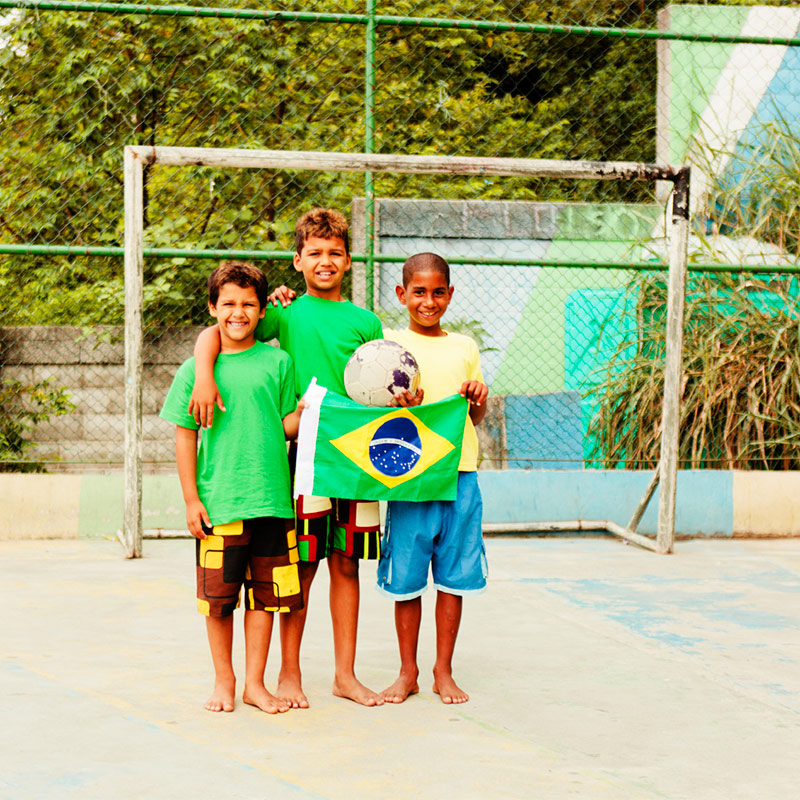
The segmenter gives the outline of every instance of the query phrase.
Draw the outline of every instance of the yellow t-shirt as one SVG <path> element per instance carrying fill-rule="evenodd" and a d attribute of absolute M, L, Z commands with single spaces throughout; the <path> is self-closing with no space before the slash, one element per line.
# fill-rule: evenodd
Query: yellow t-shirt
<path fill-rule="evenodd" d="M 435 402 L 458 393 L 464 381 L 469 380 L 483 381 L 478 347 L 472 339 L 461 334 L 449 332 L 444 336 L 426 336 L 406 330 L 384 330 L 385 338 L 398 342 L 414 356 L 420 368 L 420 385 L 424 392 L 424 403 Z M 459 471 L 473 471 L 477 470 L 478 438 L 472 421 L 467 414 Z"/>

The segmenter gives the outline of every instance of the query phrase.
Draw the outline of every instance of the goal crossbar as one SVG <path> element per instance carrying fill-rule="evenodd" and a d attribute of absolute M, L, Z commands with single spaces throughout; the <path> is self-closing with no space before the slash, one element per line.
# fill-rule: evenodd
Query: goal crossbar
<path fill-rule="evenodd" d="M 142 358 L 143 328 L 142 319 L 144 238 L 144 167 L 148 165 L 193 166 L 241 169 L 273 169 L 372 173 L 377 172 L 474 176 L 503 176 L 601 180 L 659 180 L 672 182 L 666 346 L 661 448 L 658 468 L 627 527 L 604 519 L 590 523 L 657 553 L 671 553 L 674 541 L 679 429 L 679 394 L 681 374 L 682 338 L 689 224 L 690 167 L 630 162 L 611 162 L 356 153 L 151 146 L 125 146 L 124 151 L 124 183 L 125 365 L 124 518 L 120 538 L 129 559 L 142 556 Z M 635 531 L 659 483 L 658 531 L 655 541 Z M 586 529 L 587 522 L 579 520 L 528 524 L 528 530 Z"/>

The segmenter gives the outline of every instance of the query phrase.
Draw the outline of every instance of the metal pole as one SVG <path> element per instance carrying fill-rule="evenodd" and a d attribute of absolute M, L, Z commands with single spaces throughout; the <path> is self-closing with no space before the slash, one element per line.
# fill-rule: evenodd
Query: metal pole
<path fill-rule="evenodd" d="M 680 169 L 675 179 L 672 197 L 672 221 L 670 233 L 670 260 L 668 284 L 665 379 L 662 418 L 662 434 L 659 473 L 660 483 L 657 542 L 657 553 L 672 553 L 674 538 L 678 456 L 679 445 L 681 377 L 683 330 L 689 215 L 690 167 Z"/>
<path fill-rule="evenodd" d="M 374 90 L 375 76 L 374 72 L 375 48 L 375 0 L 367 0 L 367 14 L 369 18 L 366 29 L 365 66 L 365 153 L 370 154 L 374 152 Z M 372 171 L 366 171 L 364 175 L 365 199 L 365 247 L 366 251 L 365 282 L 365 302 L 367 309 L 374 310 L 375 304 L 374 292 L 375 264 L 374 258 L 375 250 L 375 228 L 374 183 Z"/>
<path fill-rule="evenodd" d="M 142 554 L 142 405 L 142 314 L 143 290 L 143 161 L 130 146 L 124 149 L 124 209 L 125 229 L 124 233 L 125 323 L 125 422 L 124 445 L 124 518 L 121 538 L 127 558 L 139 558 Z"/>
<path fill-rule="evenodd" d="M 472 257 L 448 257 L 448 263 L 452 265 L 491 265 L 515 267 L 540 266 L 567 268 L 585 268 L 654 271 L 662 270 L 665 265 L 660 262 L 646 261 L 641 262 L 538 258 L 534 259 L 516 259 L 476 256 Z M 143 252 L 145 258 L 228 259 L 257 260 L 293 260 L 294 251 L 197 249 L 183 248 L 154 248 L 144 247 Z M 23 255 L 49 255 L 53 256 L 70 255 L 93 257 L 124 257 L 124 247 L 105 246 L 0 244 L 0 254 Z M 786 264 L 714 264 L 692 263 L 687 265 L 687 272 L 742 272 L 750 274 L 800 274 L 800 263 Z M 410 254 L 400 255 L 375 253 L 371 256 L 375 263 L 403 263 Z M 353 262 L 367 262 L 367 254 L 351 253 Z"/>
<path fill-rule="evenodd" d="M 0 0 L 0 8 L 11 8 L 99 13 L 122 15 L 216 18 L 223 19 L 259 19 L 277 21 L 363 25 L 371 24 L 392 27 L 404 27 L 446 30 L 476 30 L 485 32 L 594 37 L 617 39 L 680 41 L 715 43 L 781 45 L 794 47 L 800 46 L 800 37 L 744 36 L 732 34 L 661 31 L 655 29 L 561 25 L 485 20 L 415 17 L 392 15 L 332 13 L 301 11 L 193 7 L 176 5 L 156 5 L 129 3 L 112 3 L 65 0 Z"/>

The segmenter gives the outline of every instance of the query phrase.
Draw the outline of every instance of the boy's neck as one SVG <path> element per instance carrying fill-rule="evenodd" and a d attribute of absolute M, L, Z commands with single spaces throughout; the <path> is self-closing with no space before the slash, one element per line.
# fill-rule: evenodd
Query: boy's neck
<path fill-rule="evenodd" d="M 220 354 L 232 354 L 244 352 L 254 346 L 256 342 L 255 335 L 253 335 L 242 341 L 234 341 L 226 340 L 221 337 L 221 345 Z"/>
<path fill-rule="evenodd" d="M 335 302 L 343 302 L 347 301 L 341 296 L 341 287 L 339 286 L 332 288 L 333 289 L 323 291 L 311 288 L 306 284 L 306 295 L 307 295 Z"/>
<path fill-rule="evenodd" d="M 413 321 L 409 323 L 408 330 L 422 336 L 429 337 L 444 337 L 448 335 L 446 331 L 444 331 L 438 323 L 434 326 L 429 327 L 416 324 Z"/>

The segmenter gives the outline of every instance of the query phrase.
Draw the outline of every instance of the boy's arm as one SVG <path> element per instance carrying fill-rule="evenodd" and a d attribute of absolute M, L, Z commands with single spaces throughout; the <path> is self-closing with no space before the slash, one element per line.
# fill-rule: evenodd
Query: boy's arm
<path fill-rule="evenodd" d="M 226 410 L 224 403 L 214 379 L 214 365 L 221 349 L 221 345 L 218 326 L 214 325 L 201 332 L 196 342 L 194 350 L 195 364 L 195 380 L 188 408 L 197 423 L 203 427 L 208 428 L 213 424 L 214 405 L 218 406 L 222 412 Z"/>
<path fill-rule="evenodd" d="M 198 495 L 196 482 L 197 460 L 197 431 L 176 425 L 176 457 L 178 474 L 186 507 L 186 517 L 188 528 L 191 534 L 199 539 L 207 538 L 202 526 L 203 521 L 210 529 L 211 523 L 207 510 Z"/>
<path fill-rule="evenodd" d="M 286 440 L 296 439 L 298 434 L 300 421 L 303 409 L 308 406 L 302 398 L 298 403 L 297 408 L 292 412 L 286 415 L 282 421 Z"/>
<path fill-rule="evenodd" d="M 489 390 L 488 386 L 480 381 L 476 380 L 466 380 L 462 385 L 460 391 L 461 396 L 465 397 L 469 402 L 469 407 L 468 412 L 473 425 L 477 425 L 481 422 L 485 415 L 487 407 L 486 402 L 488 396 Z"/>

